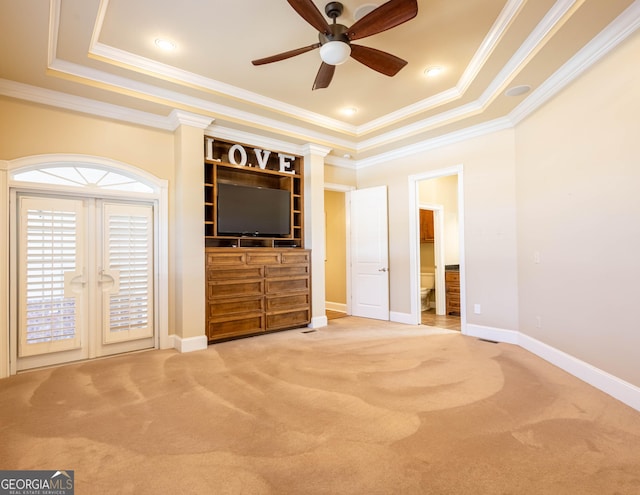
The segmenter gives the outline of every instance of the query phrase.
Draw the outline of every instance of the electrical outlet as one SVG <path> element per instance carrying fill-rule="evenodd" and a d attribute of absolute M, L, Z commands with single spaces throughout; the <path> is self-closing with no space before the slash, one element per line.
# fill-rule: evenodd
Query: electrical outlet
<path fill-rule="evenodd" d="M 474 304 L 474 314 L 481 314 L 481 305 L 479 304 Z"/>
<path fill-rule="evenodd" d="M 541 328 L 542 327 L 542 323 L 541 316 L 536 316 L 536 326 L 537 328 Z"/>
<path fill-rule="evenodd" d="M 533 254 L 534 263 L 537 264 L 541 263 L 540 262 L 540 253 L 539 251 L 535 251 Z"/>

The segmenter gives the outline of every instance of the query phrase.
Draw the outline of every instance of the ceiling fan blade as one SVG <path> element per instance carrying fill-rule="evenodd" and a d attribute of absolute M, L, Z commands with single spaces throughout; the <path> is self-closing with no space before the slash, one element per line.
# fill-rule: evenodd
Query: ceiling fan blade
<path fill-rule="evenodd" d="M 327 21 L 315 5 L 312 0 L 287 0 L 291 7 L 304 19 L 318 31 L 325 34 L 330 34 L 330 27 Z"/>
<path fill-rule="evenodd" d="M 305 47 L 299 48 L 271 56 L 260 59 L 254 60 L 252 62 L 253 65 L 261 65 L 279 61 L 283 60 L 305 53 L 321 46 L 319 42 Z"/>
<path fill-rule="evenodd" d="M 350 40 L 361 39 L 387 30 L 399 25 L 411 19 L 417 15 L 418 9 L 417 0 L 389 0 L 359 20 L 348 29 L 347 35 Z"/>
<path fill-rule="evenodd" d="M 390 77 L 396 75 L 407 63 L 407 61 L 388 53 L 373 48 L 351 44 L 351 57 L 368 67 Z"/>
<path fill-rule="evenodd" d="M 332 80 L 335 70 L 335 66 L 327 64 L 323 62 L 320 67 L 313 85 L 313 90 L 327 88 Z"/>

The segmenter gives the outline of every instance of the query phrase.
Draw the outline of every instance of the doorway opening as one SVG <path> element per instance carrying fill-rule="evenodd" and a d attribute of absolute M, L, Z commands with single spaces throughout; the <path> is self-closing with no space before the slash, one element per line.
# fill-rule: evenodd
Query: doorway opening
<path fill-rule="evenodd" d="M 462 165 L 451 168 L 409 176 L 410 208 L 410 264 L 411 318 L 415 324 L 423 324 L 456 330 L 465 331 L 464 289 L 463 195 Z M 431 225 L 424 219 L 433 218 Z"/>
<path fill-rule="evenodd" d="M 326 315 L 328 320 L 344 317 L 351 314 L 350 267 L 349 210 L 349 194 L 354 188 L 346 185 L 325 183 L 325 195 L 324 199 L 325 211 L 325 251 L 324 255 L 325 267 L 325 301 Z"/>

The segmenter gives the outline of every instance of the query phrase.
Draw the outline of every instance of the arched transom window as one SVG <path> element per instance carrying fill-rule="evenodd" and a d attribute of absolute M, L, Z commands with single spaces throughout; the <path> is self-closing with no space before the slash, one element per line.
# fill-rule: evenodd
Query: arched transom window
<path fill-rule="evenodd" d="M 12 177 L 14 181 L 62 186 L 126 192 L 145 193 L 153 193 L 157 192 L 154 188 L 132 175 L 93 165 L 56 164 L 54 165 L 44 165 L 26 170 L 20 170 L 15 172 Z"/>

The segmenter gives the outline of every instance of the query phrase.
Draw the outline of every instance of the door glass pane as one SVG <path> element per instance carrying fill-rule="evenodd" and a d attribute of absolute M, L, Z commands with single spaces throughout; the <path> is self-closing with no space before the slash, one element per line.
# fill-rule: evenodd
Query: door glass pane
<path fill-rule="evenodd" d="M 79 345 L 77 326 L 77 300 L 75 289 L 82 289 L 82 274 L 77 267 L 78 251 L 78 230 L 79 214 L 77 202 L 71 201 L 44 200 L 37 198 L 21 198 L 21 252 L 22 258 L 20 284 L 20 355 L 25 356 L 74 348 Z"/>
<path fill-rule="evenodd" d="M 108 331 L 107 342 L 120 341 L 128 339 L 147 337 L 153 334 L 153 249 L 152 210 L 150 206 L 107 204 L 105 207 L 107 267 L 102 276 L 104 283 L 103 291 L 108 292 Z"/>

